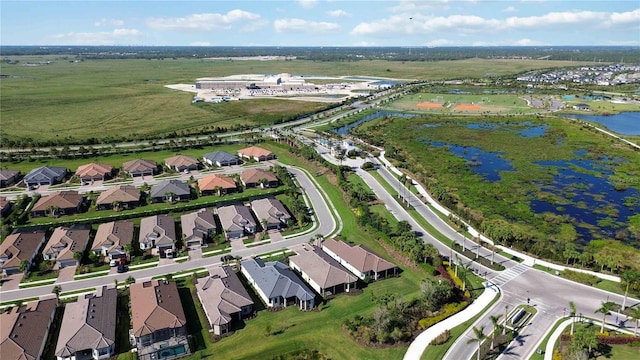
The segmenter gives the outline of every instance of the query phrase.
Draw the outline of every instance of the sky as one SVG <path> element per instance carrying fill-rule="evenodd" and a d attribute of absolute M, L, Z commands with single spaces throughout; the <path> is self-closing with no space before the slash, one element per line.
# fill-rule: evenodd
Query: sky
<path fill-rule="evenodd" d="M 613 45 L 640 46 L 640 0 L 607 0 L 603 1 L 581 0 L 419 0 L 224 0 L 192 1 L 134 0 L 124 1 L 102 0 L 63 1 L 1 0 L 0 5 L 0 45 L 132 45 L 155 46 L 395 46 L 418 47 L 457 46 L 528 46 Z"/>

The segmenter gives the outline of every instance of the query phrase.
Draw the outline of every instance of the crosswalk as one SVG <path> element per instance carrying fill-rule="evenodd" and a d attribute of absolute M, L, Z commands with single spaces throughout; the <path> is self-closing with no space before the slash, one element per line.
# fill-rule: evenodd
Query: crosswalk
<path fill-rule="evenodd" d="M 488 280 L 498 286 L 502 286 L 531 268 L 523 264 L 519 264 L 515 266 L 505 270 L 501 272 L 496 276 Z"/>

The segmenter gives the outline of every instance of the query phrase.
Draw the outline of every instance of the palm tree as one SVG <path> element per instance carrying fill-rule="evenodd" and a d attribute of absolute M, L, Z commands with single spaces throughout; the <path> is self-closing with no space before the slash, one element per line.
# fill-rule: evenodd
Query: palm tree
<path fill-rule="evenodd" d="M 635 321 L 635 325 L 634 336 L 637 336 L 639 321 L 640 323 L 640 307 L 634 307 L 636 308 L 631 308 L 629 309 L 628 318 L 630 318 L 634 320 Z"/>
<path fill-rule="evenodd" d="M 55 285 L 52 290 L 52 292 L 56 297 L 56 303 L 59 304 L 60 299 L 60 295 L 62 291 L 62 289 L 60 285 Z"/>
<path fill-rule="evenodd" d="M 498 315 L 491 315 L 489 318 L 492 323 L 493 327 L 493 330 L 491 334 L 491 342 L 490 349 L 493 350 L 494 346 L 494 342 L 496 333 L 499 329 L 499 324 L 500 316 Z"/>
<path fill-rule="evenodd" d="M 621 311 L 625 310 L 628 293 L 630 286 L 634 287 L 634 288 L 640 285 L 640 271 L 634 269 L 630 269 L 621 274 L 621 282 L 626 285 L 624 298 L 622 306 Z"/>
<path fill-rule="evenodd" d="M 485 326 L 481 326 L 480 328 L 474 327 L 473 326 L 474 335 L 475 337 L 467 341 L 468 345 L 470 343 L 476 342 L 478 344 L 477 347 L 477 360 L 480 360 L 481 357 L 480 350 L 482 342 L 488 337 L 484 333 Z"/>
<path fill-rule="evenodd" d="M 505 335 L 506 333 L 507 323 L 508 311 L 509 305 L 505 305 L 505 323 L 503 327 L 502 335 Z"/>
<path fill-rule="evenodd" d="M 608 302 L 602 302 L 602 304 L 600 308 L 595 311 L 595 313 L 602 313 L 603 315 L 602 323 L 600 332 L 603 333 L 604 331 L 604 327 L 607 315 L 610 315 L 610 312 L 614 309 L 615 305 L 615 303 L 606 301 Z"/>
<path fill-rule="evenodd" d="M 569 302 L 570 312 L 570 316 L 572 317 L 572 321 L 571 326 L 570 335 L 573 335 L 574 333 L 574 327 L 576 312 L 576 306 L 574 302 L 572 301 Z"/>

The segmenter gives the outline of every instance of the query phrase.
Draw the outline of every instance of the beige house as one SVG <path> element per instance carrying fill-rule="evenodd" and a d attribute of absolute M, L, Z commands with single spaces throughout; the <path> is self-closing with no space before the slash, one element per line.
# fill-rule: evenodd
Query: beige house
<path fill-rule="evenodd" d="M 170 157 L 165 159 L 165 165 L 170 169 L 180 172 L 186 171 L 197 170 L 200 163 L 194 158 L 190 156 L 182 155 L 175 155 L 177 156 Z"/>
<path fill-rule="evenodd" d="M 351 245 L 345 242 L 332 239 L 325 239 L 322 244 L 322 250 L 359 278 L 364 280 L 367 277 L 375 280 L 396 274 L 398 269 L 394 264 L 380 257 L 368 249 L 361 245 Z"/>
<path fill-rule="evenodd" d="M 58 269 L 69 266 L 76 266 L 80 263 L 73 257 L 76 252 L 84 252 L 88 244 L 91 231 L 91 226 L 76 225 L 72 227 L 57 227 L 54 231 L 42 252 L 44 260 L 55 260 L 56 264 L 54 267 Z"/>
<path fill-rule="evenodd" d="M 27 266 L 26 271 L 30 268 L 40 248 L 46 242 L 45 231 L 25 231 L 15 233 L 8 235 L 0 245 L 0 267 L 5 276 L 21 272 L 20 267 L 23 261 L 27 261 Z"/>
<path fill-rule="evenodd" d="M 186 246 L 202 246 L 206 245 L 207 240 L 212 238 L 216 233 L 216 223 L 212 212 L 208 209 L 204 208 L 194 212 L 186 214 L 181 216 L 181 225 L 184 241 Z"/>
<path fill-rule="evenodd" d="M 291 215 L 280 201 L 274 198 L 264 198 L 251 201 L 250 205 L 257 218 L 264 230 L 279 229 L 284 226 L 286 226 L 291 219 Z"/>
<path fill-rule="evenodd" d="M 156 215 L 150 217 L 142 218 L 140 223 L 139 242 L 140 249 L 144 251 L 145 250 L 152 249 L 153 255 L 158 255 L 162 258 L 172 258 L 174 254 L 175 250 L 176 232 L 174 218 L 168 215 Z"/>
<path fill-rule="evenodd" d="M 94 181 L 105 180 L 111 176 L 113 172 L 113 167 L 107 164 L 93 163 L 78 166 L 75 175 L 84 183 L 88 183 Z"/>
<path fill-rule="evenodd" d="M 141 193 L 139 189 L 131 185 L 118 185 L 110 188 L 100 193 L 96 200 L 96 207 L 100 210 L 116 208 L 120 210 L 134 208 L 140 204 Z"/>
<path fill-rule="evenodd" d="M 52 193 L 48 196 L 40 198 L 36 203 L 31 210 L 31 214 L 35 217 L 48 215 L 52 216 L 56 216 L 74 214 L 80 211 L 84 198 L 83 196 L 76 191 L 60 191 Z"/>
<path fill-rule="evenodd" d="M 302 250 L 298 251 L 297 254 L 289 258 L 289 266 L 294 270 L 300 273 L 302 278 L 317 292 L 322 296 L 344 292 L 348 292 L 356 288 L 358 278 L 319 248 L 314 246 L 303 245 Z"/>
<path fill-rule="evenodd" d="M 130 221 L 114 221 L 116 222 L 103 223 L 99 225 L 92 246 L 91 251 L 96 254 L 104 257 L 104 261 L 107 262 L 111 260 L 123 258 L 127 259 L 130 255 L 126 250 L 126 245 L 131 244 L 134 236 L 134 224 Z"/>
<path fill-rule="evenodd" d="M 250 147 L 238 150 L 238 156 L 242 158 L 251 159 L 259 162 L 263 161 L 272 160 L 276 158 L 275 154 L 268 150 L 255 146 Z"/>
<path fill-rule="evenodd" d="M 241 176 L 240 176 L 242 184 L 247 188 L 253 188 L 262 187 L 260 188 L 277 187 L 279 184 L 279 180 L 275 174 L 269 171 L 258 169 L 252 168 L 254 169 L 248 169 L 242 172 Z"/>
<path fill-rule="evenodd" d="M 0 359 L 5 360 L 32 360 L 41 359 L 49 332 L 56 310 L 56 299 L 44 300 L 29 302 L 24 305 L 19 307 L 15 306 L 11 308 L 9 312 L 4 312 L 0 313 Z"/>

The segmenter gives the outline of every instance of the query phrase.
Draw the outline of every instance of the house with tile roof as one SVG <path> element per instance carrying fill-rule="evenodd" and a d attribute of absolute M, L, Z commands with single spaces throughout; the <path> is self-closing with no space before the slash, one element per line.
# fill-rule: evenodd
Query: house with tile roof
<path fill-rule="evenodd" d="M 105 359 L 115 355 L 117 303 L 117 288 L 103 286 L 96 289 L 94 293 L 79 296 L 77 302 L 66 303 L 59 334 L 55 354 L 57 360 L 96 359 Z"/>
<path fill-rule="evenodd" d="M 98 210 L 116 209 L 121 210 L 134 208 L 140 205 L 141 191 L 133 185 L 117 185 L 109 188 L 98 195 L 95 203 Z"/>
<path fill-rule="evenodd" d="M 171 179 L 173 180 L 167 180 L 161 181 L 151 187 L 150 194 L 151 201 L 155 203 L 162 202 L 190 201 L 191 196 L 191 188 L 188 184 L 184 183 L 179 180 Z"/>
<path fill-rule="evenodd" d="M 177 154 L 179 155 L 173 156 L 165 159 L 165 166 L 170 169 L 180 172 L 187 171 L 198 170 L 199 166 L 199 162 L 194 158 L 190 156 Z"/>
<path fill-rule="evenodd" d="M 12 185 L 18 181 L 20 177 L 20 171 L 14 170 L 12 170 L 0 169 L 0 188 L 6 187 Z"/>
<path fill-rule="evenodd" d="M 155 174 L 157 170 L 157 165 L 155 161 L 149 160 L 139 159 L 124 162 L 121 170 L 133 177 L 151 175 Z"/>
<path fill-rule="evenodd" d="M 398 269 L 396 265 L 380 257 L 362 245 L 351 245 L 345 242 L 332 239 L 327 239 L 323 241 L 321 246 L 322 250 L 359 278 L 363 280 L 367 277 L 375 280 L 396 274 Z"/>
<path fill-rule="evenodd" d="M 221 226 L 225 234 L 226 239 L 240 238 L 246 235 L 255 233 L 256 229 L 256 223 L 249 208 L 243 205 L 234 204 L 217 208 L 217 213 L 220 220 Z"/>
<path fill-rule="evenodd" d="M 46 244 L 42 252 L 44 260 L 55 260 L 55 264 L 54 269 L 58 269 L 69 266 L 75 266 L 79 265 L 78 261 L 74 257 L 74 253 L 85 251 L 89 242 L 91 230 L 90 225 L 75 225 L 71 227 L 57 227 Z"/>
<path fill-rule="evenodd" d="M 60 191 L 54 192 L 47 196 L 40 198 L 36 203 L 31 210 L 31 214 L 33 217 L 42 216 L 57 216 L 74 214 L 79 212 L 82 206 L 84 199 L 84 197 L 76 191 L 68 190 Z"/>
<path fill-rule="evenodd" d="M 23 261 L 27 261 L 27 271 L 31 266 L 35 258 L 38 254 L 39 250 L 46 241 L 46 235 L 44 231 L 31 231 L 25 230 L 23 231 L 17 231 L 7 236 L 0 245 L 0 267 L 5 276 L 21 272 L 20 267 Z"/>
<path fill-rule="evenodd" d="M 264 230 L 279 229 L 284 226 L 287 226 L 292 217 L 283 204 L 277 199 L 269 197 L 267 198 L 257 199 L 251 201 L 250 206 Z"/>
<path fill-rule="evenodd" d="M 238 165 L 239 163 L 237 156 L 224 151 L 216 151 L 203 155 L 203 162 L 211 166 L 223 167 L 224 166 Z"/>
<path fill-rule="evenodd" d="M 4 312 L 0 313 L 0 359 L 5 360 L 37 360 L 41 359 L 52 322 L 55 315 L 56 307 L 56 299 L 49 299 L 29 302 L 22 306 L 15 306 L 11 308 L 9 312 Z"/>
<path fill-rule="evenodd" d="M 252 258 L 241 261 L 241 272 L 256 291 L 263 301 L 269 307 L 276 307 L 281 306 L 285 307 L 293 305 L 297 306 L 302 310 L 311 310 L 315 305 L 315 293 L 305 285 L 287 265 L 278 261 L 265 263 L 259 258 Z"/>
<path fill-rule="evenodd" d="M 103 257 L 105 262 L 109 262 L 111 260 L 124 258 L 125 259 L 129 258 L 129 254 L 126 250 L 127 245 L 132 243 L 134 232 L 134 224 L 130 221 L 112 221 L 114 222 L 103 223 L 99 225 L 91 248 L 91 251 L 96 254 Z"/>
<path fill-rule="evenodd" d="M 175 251 L 176 231 L 174 219 L 169 215 L 156 215 L 154 216 L 142 218 L 140 222 L 139 241 L 140 250 L 152 249 L 152 254 L 158 255 L 162 258 L 172 258 Z"/>
<path fill-rule="evenodd" d="M 251 314 L 253 310 L 253 302 L 247 291 L 242 284 L 236 273 L 232 270 L 230 266 L 224 266 L 220 267 L 216 267 L 210 270 L 210 276 L 198 279 L 196 286 L 197 294 L 209 322 L 211 328 L 216 335 L 221 335 L 230 331 L 231 325 L 234 319 L 240 320 L 245 317 Z"/>
<path fill-rule="evenodd" d="M 67 169 L 62 167 L 43 166 L 32 170 L 27 174 L 25 176 L 23 180 L 30 190 L 31 189 L 41 185 L 52 185 L 56 183 L 60 182 L 64 179 L 67 174 Z"/>
<path fill-rule="evenodd" d="M 252 169 L 248 169 L 242 172 L 240 178 L 243 185 L 247 188 L 270 188 L 279 186 L 279 180 L 276 175 L 272 172 L 261 169 L 253 168 Z"/>
<path fill-rule="evenodd" d="M 341 265 L 334 259 L 317 247 L 304 244 L 302 248 L 296 255 L 289 257 L 289 266 L 295 271 L 301 274 L 301 276 L 315 291 L 323 296 L 330 294 L 335 294 L 344 292 L 348 292 L 356 288 L 358 278 Z"/>
<path fill-rule="evenodd" d="M 105 180 L 111 177 L 113 173 L 113 167 L 107 164 L 93 163 L 89 163 L 78 167 L 75 174 L 84 183 L 89 183 L 95 181 Z"/>
<path fill-rule="evenodd" d="M 242 158 L 251 159 L 259 162 L 264 161 L 276 159 L 276 157 L 274 153 L 268 150 L 255 146 L 250 147 L 238 150 L 238 156 Z"/>
<path fill-rule="evenodd" d="M 202 196 L 212 195 L 216 195 L 220 196 L 226 194 L 235 192 L 237 189 L 237 184 L 233 178 L 223 174 L 208 174 L 198 180 L 198 187 Z"/>
<path fill-rule="evenodd" d="M 190 354 L 186 327 L 187 321 L 177 288 L 176 283 L 162 280 L 152 280 L 131 284 L 130 289 L 131 314 L 133 327 L 131 333 L 135 339 L 138 359 L 150 360 L 155 359 L 171 359 Z"/>
<path fill-rule="evenodd" d="M 184 242 L 186 246 L 205 246 L 207 241 L 216 235 L 217 229 L 216 223 L 212 212 L 209 209 L 203 208 L 198 211 L 181 215 L 181 226 Z"/>

